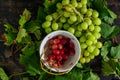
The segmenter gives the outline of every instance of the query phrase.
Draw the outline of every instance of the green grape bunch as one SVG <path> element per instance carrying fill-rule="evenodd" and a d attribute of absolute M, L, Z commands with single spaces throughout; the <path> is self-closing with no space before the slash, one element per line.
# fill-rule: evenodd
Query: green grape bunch
<path fill-rule="evenodd" d="M 95 9 L 89 8 L 87 6 L 87 0 L 79 0 L 81 1 L 73 0 L 62 0 L 62 1 L 57 3 L 56 6 L 56 12 L 53 13 L 46 16 L 45 21 L 46 22 L 43 22 L 42 26 L 47 34 L 51 33 L 52 31 L 61 30 L 65 30 L 76 36 L 80 43 L 81 47 L 81 52 L 80 63 L 84 64 L 85 63 L 89 63 L 94 57 L 99 55 L 100 51 L 101 46 L 102 48 L 102 43 L 99 41 L 98 40 L 101 36 L 100 32 L 101 30 L 101 26 L 100 28 L 101 22 L 101 18 L 100 20 L 98 11 L 94 10 Z"/>

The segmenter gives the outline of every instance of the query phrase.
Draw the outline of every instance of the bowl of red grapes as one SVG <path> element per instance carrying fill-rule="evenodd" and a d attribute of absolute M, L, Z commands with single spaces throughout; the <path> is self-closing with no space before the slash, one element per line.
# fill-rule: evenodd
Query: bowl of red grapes
<path fill-rule="evenodd" d="M 40 56 L 41 60 L 45 67 L 55 72 L 64 72 L 72 70 L 73 67 L 78 63 L 80 56 L 81 51 L 80 44 L 76 37 L 72 34 L 67 31 L 61 30 L 57 30 L 59 31 L 55 31 L 48 34 L 43 40 L 40 46 Z"/>

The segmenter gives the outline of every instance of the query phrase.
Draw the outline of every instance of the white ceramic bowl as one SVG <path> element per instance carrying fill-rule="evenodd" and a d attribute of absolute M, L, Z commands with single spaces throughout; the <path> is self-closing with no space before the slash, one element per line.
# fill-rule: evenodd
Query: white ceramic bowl
<path fill-rule="evenodd" d="M 67 31 L 61 30 L 57 30 L 59 31 L 55 31 L 47 35 L 43 40 L 40 46 L 40 57 L 41 55 L 42 54 L 44 50 L 44 46 L 46 45 L 46 42 L 55 36 L 60 35 L 62 35 L 71 39 L 71 40 L 75 45 L 75 54 L 72 58 L 67 60 L 64 64 L 62 68 L 56 68 L 58 69 L 54 68 L 52 68 L 46 63 L 48 62 L 44 62 L 44 55 L 42 55 L 41 59 L 44 65 L 49 69 L 50 69 L 55 72 L 64 72 L 69 71 L 78 63 L 80 56 L 81 51 L 80 44 L 76 37 L 72 34 Z"/>

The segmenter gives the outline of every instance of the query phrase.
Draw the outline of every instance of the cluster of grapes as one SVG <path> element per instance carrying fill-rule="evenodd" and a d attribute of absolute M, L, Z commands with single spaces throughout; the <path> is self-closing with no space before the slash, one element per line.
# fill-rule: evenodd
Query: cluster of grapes
<path fill-rule="evenodd" d="M 62 0 L 61 4 L 60 2 L 56 4 L 57 9 L 56 12 L 53 13 L 46 16 L 46 20 L 42 25 L 42 26 L 45 30 L 45 31 L 47 34 L 55 30 L 60 30 L 62 29 L 67 31 L 71 33 L 77 37 L 78 38 L 81 45 L 81 52 L 82 50 L 81 55 L 80 62 L 82 63 L 86 63 L 90 62 L 91 59 L 94 59 L 95 56 L 99 55 L 100 51 L 101 46 L 102 48 L 102 43 L 97 40 L 101 37 L 100 30 L 101 32 L 101 26 L 100 28 L 101 21 L 99 17 L 99 13 L 97 11 L 87 7 L 87 0 L 79 0 L 81 1 L 73 0 Z"/>
<path fill-rule="evenodd" d="M 50 47 L 46 50 L 45 54 L 46 54 L 45 62 L 46 61 L 50 67 L 55 68 L 61 68 L 63 65 L 65 61 L 69 59 L 69 56 L 71 59 L 72 55 L 73 57 L 75 53 L 74 44 L 70 39 L 71 38 L 64 37 L 66 36 L 59 35 L 54 37 L 48 41 L 47 47 Z"/>

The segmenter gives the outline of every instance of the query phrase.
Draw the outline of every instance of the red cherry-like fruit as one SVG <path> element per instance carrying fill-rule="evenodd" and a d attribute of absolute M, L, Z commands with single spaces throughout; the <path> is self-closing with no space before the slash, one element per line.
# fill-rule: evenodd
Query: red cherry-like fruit
<path fill-rule="evenodd" d="M 58 61 L 62 61 L 62 59 L 63 59 L 61 55 L 58 55 L 57 58 Z"/>
<path fill-rule="evenodd" d="M 66 39 L 62 39 L 61 42 L 62 46 L 63 45 L 67 43 L 67 40 Z"/>
<path fill-rule="evenodd" d="M 64 37 L 62 35 L 58 35 L 58 39 L 62 39 Z"/>
<path fill-rule="evenodd" d="M 60 43 L 60 39 L 55 38 L 53 42 L 55 44 L 56 44 Z"/>
<path fill-rule="evenodd" d="M 70 48 L 74 48 L 75 46 L 73 42 L 70 42 L 69 46 Z"/>
<path fill-rule="evenodd" d="M 64 54 L 64 50 L 62 48 L 60 51 L 60 55 L 63 55 Z"/>
<path fill-rule="evenodd" d="M 61 49 L 63 49 L 63 45 L 62 44 L 58 44 L 58 48 Z"/>
<path fill-rule="evenodd" d="M 52 49 L 57 49 L 58 47 L 58 45 L 57 44 L 53 44 L 52 47 Z"/>
<path fill-rule="evenodd" d="M 53 55 L 50 55 L 50 59 L 53 60 L 55 59 L 55 55 L 51 54 Z"/>
<path fill-rule="evenodd" d="M 75 53 L 75 51 L 73 47 L 72 49 L 70 49 L 69 53 L 71 54 L 69 55 L 74 55 Z"/>
<path fill-rule="evenodd" d="M 64 60 L 67 60 L 68 59 L 68 55 L 65 54 L 62 56 Z"/>
<path fill-rule="evenodd" d="M 54 49 L 53 52 L 55 55 L 59 55 L 60 54 L 60 50 Z"/>

